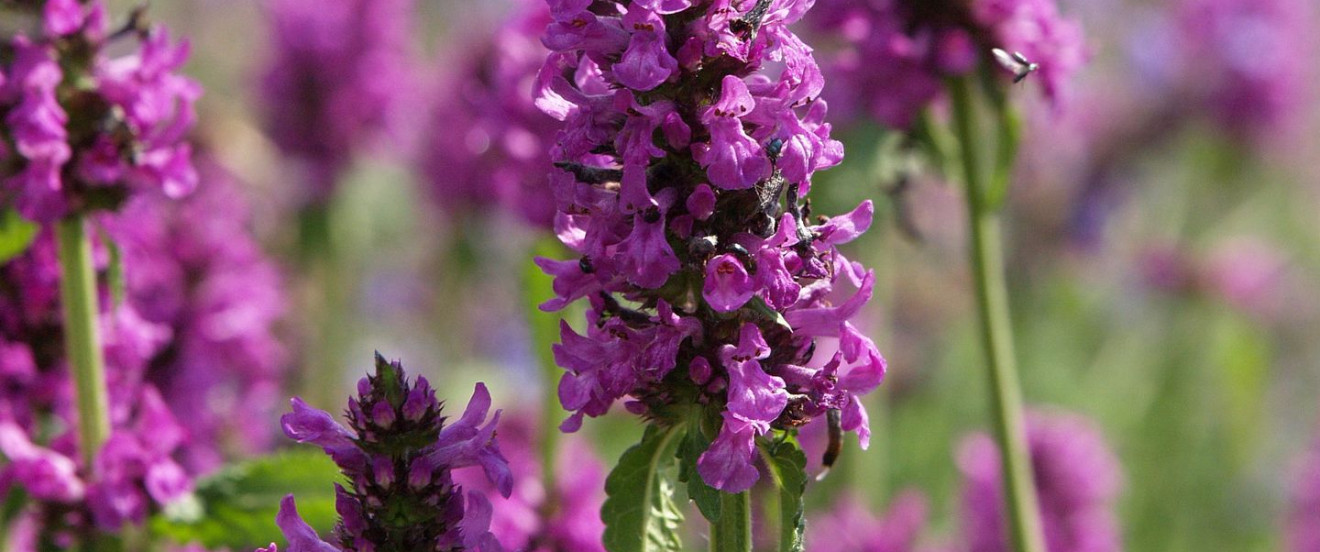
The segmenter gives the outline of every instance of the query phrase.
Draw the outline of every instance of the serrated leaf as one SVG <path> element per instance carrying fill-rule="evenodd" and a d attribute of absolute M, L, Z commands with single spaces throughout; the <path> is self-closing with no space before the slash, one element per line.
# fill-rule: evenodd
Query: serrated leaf
<path fill-rule="evenodd" d="M 282 497 L 291 493 L 297 497 L 299 515 L 321 534 L 326 535 L 336 521 L 333 483 L 342 480 L 338 467 L 319 450 L 291 451 L 230 466 L 211 476 L 199 481 L 192 497 L 172 506 L 149 520 L 148 529 L 157 540 L 166 539 L 181 543 L 196 543 L 209 548 L 249 549 L 284 540 L 274 521 Z"/>
<path fill-rule="evenodd" d="M 807 481 L 806 466 L 806 456 L 796 441 L 791 437 L 762 448 L 762 456 L 779 493 L 780 513 L 780 552 L 802 552 L 804 546 L 803 537 L 805 526 L 803 497 Z"/>
<path fill-rule="evenodd" d="M 684 518 L 675 501 L 677 466 L 676 453 L 685 433 L 683 425 L 676 425 L 665 429 L 652 425 L 647 427 L 641 441 L 625 452 L 606 480 L 607 499 L 602 507 L 601 515 L 605 524 L 604 545 L 611 552 L 657 552 L 681 550 L 682 546 L 678 530 Z"/>
<path fill-rule="evenodd" d="M 697 506 L 704 518 L 711 522 L 719 521 L 721 511 L 720 492 L 706 484 L 697 470 L 697 463 L 701 454 L 710 446 L 710 440 L 703 434 L 699 419 L 687 424 L 688 429 L 679 450 L 680 466 L 679 481 L 685 483 L 688 496 Z"/>
<path fill-rule="evenodd" d="M 12 209 L 7 209 L 0 213 L 0 265 L 23 253 L 30 247 L 40 229 L 38 225 L 25 219 Z"/>

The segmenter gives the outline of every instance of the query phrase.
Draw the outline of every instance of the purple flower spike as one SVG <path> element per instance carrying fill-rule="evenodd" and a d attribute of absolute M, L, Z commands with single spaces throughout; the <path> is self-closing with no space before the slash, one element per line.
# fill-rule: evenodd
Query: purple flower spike
<path fill-rule="evenodd" d="M 141 192 L 157 192 L 174 199 L 190 193 L 199 180 L 191 162 L 191 148 L 186 139 L 195 119 L 192 106 L 201 93 L 197 84 L 178 73 L 187 58 L 187 45 L 171 45 L 166 31 L 158 26 L 132 35 L 137 42 L 122 56 L 112 58 L 105 34 L 105 7 L 102 1 L 49 0 L 41 8 L 41 36 L 20 35 L 5 39 L 13 54 L 6 66 L 0 66 L 0 74 L 7 74 L 0 87 L 0 113 L 6 113 L 0 141 L 13 145 L 17 155 L 0 167 L 0 208 L 14 207 L 27 218 L 46 224 L 74 211 L 121 208 L 126 198 Z M 71 138 L 68 129 L 89 129 Z"/>
<path fill-rule="evenodd" d="M 347 429 L 334 421 L 327 413 L 307 407 L 299 398 L 292 399 L 294 411 L 281 418 L 287 434 L 298 441 L 321 445 L 340 467 L 352 488 L 336 487 L 336 508 L 340 515 L 333 546 L 320 540 L 297 516 L 291 497 L 286 498 L 277 521 L 294 550 L 432 550 L 466 546 L 468 550 L 499 552 L 503 549 L 489 531 L 491 505 L 478 493 L 465 493 L 452 482 L 455 469 L 480 465 L 489 482 L 507 497 L 513 488 L 510 468 L 494 440 L 498 411 L 485 423 L 491 400 L 485 386 L 479 383 L 461 419 L 446 428 L 438 401 L 425 378 L 410 382 L 399 363 L 392 363 L 377 355 L 375 373 L 359 382 L 358 395 L 350 400 Z"/>
<path fill-rule="evenodd" d="M 869 227 L 872 211 L 869 201 L 845 217 L 814 217 L 805 201 L 814 174 L 842 161 L 842 144 L 831 138 L 825 102 L 819 100 L 825 81 L 811 51 L 788 27 L 802 17 L 813 2 L 693 2 L 689 0 L 628 0 L 614 4 L 577 0 L 547 0 L 551 20 L 542 42 L 551 51 L 535 78 L 536 106 L 561 123 L 551 154 L 550 186 L 556 199 L 555 232 L 576 258 L 536 261 L 554 280 L 555 297 L 541 308 L 556 311 L 584 297 L 590 305 L 583 335 L 563 324 L 554 360 L 566 370 L 557 387 L 562 405 L 572 413 L 560 429 L 577 431 L 584 417 L 603 415 L 620 399 L 629 411 L 663 425 L 689 422 L 671 418 L 695 411 L 723 429 L 700 459 L 698 471 L 707 483 L 726 492 L 747 489 L 758 477 L 755 448 L 774 431 L 788 432 L 832 410 L 865 441 L 868 425 L 858 397 L 877 386 L 885 368 L 878 350 L 849 323 L 871 296 L 873 276 L 836 249 Z M 827 369 L 812 359 L 818 339 L 840 340 L 843 355 Z"/>

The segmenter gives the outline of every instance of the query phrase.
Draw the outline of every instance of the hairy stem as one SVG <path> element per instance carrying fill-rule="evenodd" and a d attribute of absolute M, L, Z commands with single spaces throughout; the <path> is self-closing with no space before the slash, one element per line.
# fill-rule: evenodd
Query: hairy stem
<path fill-rule="evenodd" d="M 710 552 L 752 552 L 752 526 L 750 496 L 750 491 L 745 491 L 737 494 L 720 492 L 721 512 L 718 521 L 711 523 L 710 546 Z"/>
<path fill-rule="evenodd" d="M 1042 528 L 1026 440 L 1022 401 L 1013 348 L 1013 340 L 1004 270 L 999 213 L 986 203 L 984 179 L 976 150 L 975 114 L 968 81 L 959 78 L 950 85 L 955 129 L 959 144 L 965 183 L 971 245 L 971 260 L 981 337 L 988 369 L 990 400 L 995 432 L 1001 456 L 1001 473 L 1012 541 L 1016 552 L 1045 552 Z"/>

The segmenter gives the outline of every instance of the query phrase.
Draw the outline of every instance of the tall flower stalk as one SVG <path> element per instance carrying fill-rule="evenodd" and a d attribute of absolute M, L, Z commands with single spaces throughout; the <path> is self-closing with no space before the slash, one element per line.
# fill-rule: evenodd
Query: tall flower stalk
<path fill-rule="evenodd" d="M 1027 451 L 1022 398 L 1013 347 L 1013 338 L 1005 280 L 999 208 L 988 196 L 990 192 L 975 146 L 977 137 L 970 85 L 965 78 L 951 83 L 951 89 L 954 130 L 959 142 L 969 226 L 971 267 L 974 283 L 981 342 L 985 354 L 992 419 L 997 440 L 1000 444 L 1002 477 L 1004 482 L 1010 532 L 1015 549 L 1021 552 L 1045 552 L 1043 536 L 1036 495 L 1031 476 L 1030 458 Z"/>

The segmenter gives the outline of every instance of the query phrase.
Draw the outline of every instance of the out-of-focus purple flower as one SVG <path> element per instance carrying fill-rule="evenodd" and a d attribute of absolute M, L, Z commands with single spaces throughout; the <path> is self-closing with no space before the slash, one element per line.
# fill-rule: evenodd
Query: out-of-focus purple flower
<path fill-rule="evenodd" d="M 1289 286 L 1289 260 L 1277 247 L 1256 237 L 1239 236 L 1218 243 L 1206 253 L 1180 249 L 1172 245 L 1154 246 L 1147 249 L 1139 260 L 1146 284 L 1162 291 L 1175 294 L 1197 294 L 1218 299 L 1243 312 L 1264 320 L 1276 319 L 1285 310 Z"/>
<path fill-rule="evenodd" d="M 33 531 L 44 543 L 86 534 L 94 528 L 112 530 L 126 523 L 140 523 L 146 515 L 190 489 L 192 475 L 215 466 L 226 452 L 259 450 L 266 445 L 266 416 L 273 407 L 283 353 L 270 331 L 282 297 L 272 268 L 248 236 L 243 204 L 232 185 L 216 177 L 214 184 L 179 202 L 148 193 L 131 198 L 121 212 L 98 215 L 103 234 L 118 243 L 127 292 L 118 299 L 107 284 L 99 291 L 112 431 L 94 466 L 82 466 L 74 432 L 62 429 L 44 448 L 64 460 L 18 445 L 3 445 L 28 460 L 5 467 L 16 471 L 42 469 L 52 477 L 26 480 L 39 485 L 58 485 L 71 466 L 86 492 L 74 499 L 71 486 L 58 493 L 47 488 L 29 490 L 42 499 L 32 507 L 46 513 L 65 512 L 69 515 L 44 515 Z M 13 434 L 19 430 L 29 442 L 54 420 L 55 427 L 72 428 L 76 418 L 73 391 L 64 356 L 58 288 L 60 273 L 51 234 L 43 230 L 29 250 L 0 267 L 0 415 L 8 443 L 22 443 Z M 109 245 L 98 241 L 94 256 L 99 272 L 111 271 Z"/>
<path fill-rule="evenodd" d="M 267 128 L 277 146 L 302 164 L 297 201 L 304 205 L 317 205 L 329 200 L 337 181 L 358 149 L 405 132 L 402 107 L 415 91 L 410 48 L 412 0 L 269 0 L 264 4 L 271 22 L 272 53 L 265 70 L 261 88 Z"/>
<path fill-rule="evenodd" d="M 106 34 L 103 2 L 79 2 L 60 0 L 45 3 L 43 13 L 44 36 L 30 37 L 19 35 L 9 40 L 15 54 L 9 66 L 0 68 L 0 113 L 4 113 L 5 128 L 0 133 L 0 157 L 12 157 L 0 166 L 0 207 L 14 207 L 27 218 L 47 224 L 68 213 L 118 207 L 135 191 L 158 191 L 175 198 L 188 194 L 197 183 L 186 135 L 195 120 L 193 107 L 201 88 L 178 72 L 188 57 L 186 44 L 173 45 L 162 28 L 132 29 L 139 32 Z M 107 52 L 126 41 L 137 41 L 136 47 L 123 56 L 111 57 Z M 13 143 L 13 155 L 2 155 Z M 65 74 L 65 70 L 82 71 L 86 74 Z"/>
<path fill-rule="evenodd" d="M 833 82 L 825 96 L 848 117 L 869 116 L 885 126 L 907 129 L 924 109 L 941 96 L 943 78 L 973 71 L 978 60 L 993 64 L 989 52 L 993 47 L 1020 53 L 1040 66 L 1037 76 L 1047 97 L 1056 104 L 1063 98 L 1066 81 L 1079 69 L 1086 57 L 1079 25 L 1059 14 L 1054 0 L 973 0 L 969 2 L 908 0 L 879 0 L 864 2 L 845 0 L 821 0 L 805 21 L 824 44 L 825 73 Z"/>
<path fill-rule="evenodd" d="M 493 436 L 499 411 L 486 423 L 490 395 L 480 383 L 460 420 L 447 425 L 433 390 L 425 378 L 410 382 L 398 362 L 390 363 L 377 355 L 375 373 L 359 381 L 357 397 L 350 398 L 347 408 L 349 428 L 338 424 L 328 413 L 309 407 L 295 397 L 292 411 L 282 417 L 281 424 L 289 438 L 322 446 L 340 468 L 351 485 L 347 489 L 336 484 L 336 508 L 341 518 L 334 531 L 335 546 L 321 540 L 296 512 L 292 494 L 282 501 L 277 523 L 289 541 L 291 552 L 382 550 L 447 550 L 455 548 L 480 552 L 498 552 L 503 549 L 488 529 L 492 512 L 489 502 L 479 492 L 465 492 L 454 484 L 453 469 L 481 465 L 487 479 L 506 498 L 512 491 L 513 475 Z"/>
<path fill-rule="evenodd" d="M 705 415 L 722 420 L 721 432 L 697 464 L 706 483 L 730 493 L 747 489 L 760 477 L 755 464 L 756 439 L 774 430 L 791 430 L 834 408 L 843 411 L 844 424 L 866 442 L 866 417 L 857 398 L 878 386 L 885 365 L 873 342 L 860 336 L 848 322 L 869 299 L 873 276 L 836 249 L 870 226 L 871 203 L 841 217 L 813 219 L 804 202 L 814 172 L 840 163 L 843 145 L 831 138 L 825 103 L 818 98 L 825 82 L 808 46 L 788 29 L 811 5 L 810 1 L 702 3 L 636 0 L 614 4 L 550 0 L 551 22 L 542 41 L 552 51 L 536 79 L 536 105 L 562 123 L 551 155 L 556 167 L 549 180 L 556 202 L 555 233 L 580 257 L 575 261 L 537 260 L 555 280 L 556 297 L 541 308 L 555 311 L 584 296 L 591 304 L 584 336 L 564 324 L 554 352 L 557 363 L 568 371 L 560 381 L 559 398 L 572 415 L 561 427 L 573 432 L 585 416 L 602 416 L 617 399 L 630 398 L 629 410 L 663 422 L 679 396 L 710 406 Z M 817 338 L 846 341 L 832 362 L 810 365 Z M 857 288 L 850 299 L 843 287 Z"/>
<path fill-rule="evenodd" d="M 467 210 L 497 207 L 513 211 L 532 224 L 548 228 L 553 224 L 554 202 L 545 176 L 551 167 L 548 149 L 559 124 L 532 104 L 532 90 L 537 71 L 548 52 L 538 38 L 550 20 L 549 11 L 541 0 L 518 1 L 514 15 L 495 30 L 457 38 L 447 46 L 440 86 L 432 95 L 435 101 L 431 123 L 427 128 L 420 165 L 430 183 L 429 191 L 437 206 L 455 216 Z"/>
<path fill-rule="evenodd" d="M 604 501 L 605 467 L 582 440 L 570 437 L 564 440 L 559 450 L 555 475 L 556 489 L 547 489 L 544 484 L 535 436 L 536 422 L 533 417 L 521 416 L 506 420 L 500 427 L 501 452 L 508 460 L 513 475 L 512 492 L 508 498 L 493 498 L 494 511 L 490 523 L 490 531 L 507 549 L 534 552 L 566 550 L 589 552 L 603 552 L 602 538 L 604 526 L 600 518 L 600 508 Z M 498 490 L 486 477 L 470 470 L 455 473 L 455 482 L 465 488 L 492 495 Z"/>
<path fill-rule="evenodd" d="M 1121 549 L 1121 537 L 1114 510 L 1121 477 L 1119 463 L 1105 443 L 1099 431 L 1086 419 L 1072 414 L 1031 412 L 1027 420 L 1027 437 L 1048 552 L 1113 552 Z M 995 443 L 988 435 L 978 434 L 965 439 L 958 452 L 957 463 L 965 479 L 962 495 L 963 532 L 969 552 L 992 552 L 1009 550 L 1002 507 L 999 455 Z"/>
<path fill-rule="evenodd" d="M 1291 503 L 1287 521 L 1287 540 L 1289 552 L 1320 552 L 1320 442 L 1316 442 L 1300 459 L 1293 483 L 1291 495 Z"/>
<path fill-rule="evenodd" d="M 1246 140 L 1258 140 L 1274 134 L 1292 136 L 1311 97 L 1309 52 L 1314 52 L 1313 3 L 1303 0 L 1184 0 L 1178 6 L 1172 29 L 1165 29 L 1174 35 L 1176 47 L 1165 68 L 1175 73 L 1185 92 L 1193 101 L 1199 102 L 1225 129 Z"/>
<path fill-rule="evenodd" d="M 127 204 L 121 214 L 104 222 L 122 251 L 128 299 L 145 320 L 171 328 L 170 352 L 151 359 L 145 378 L 159 388 L 173 411 L 189 413 L 181 418 L 192 438 L 185 450 L 185 459 L 193 471 L 204 472 L 219 466 L 226 453 L 255 453 L 272 445 L 272 426 L 288 355 L 273 331 L 284 312 L 285 296 L 278 270 L 250 235 L 248 203 L 232 176 L 212 160 L 205 158 L 199 163 L 206 184 L 194 194 L 176 203 L 148 195 Z"/>
<path fill-rule="evenodd" d="M 917 550 L 916 543 L 927 523 L 927 505 L 925 497 L 917 491 L 905 491 L 895 497 L 886 514 L 878 518 L 865 507 L 863 501 L 856 497 L 846 497 L 836 503 L 834 507 L 823 515 L 812 517 L 807 527 L 807 550 L 814 552 L 912 552 Z"/>

